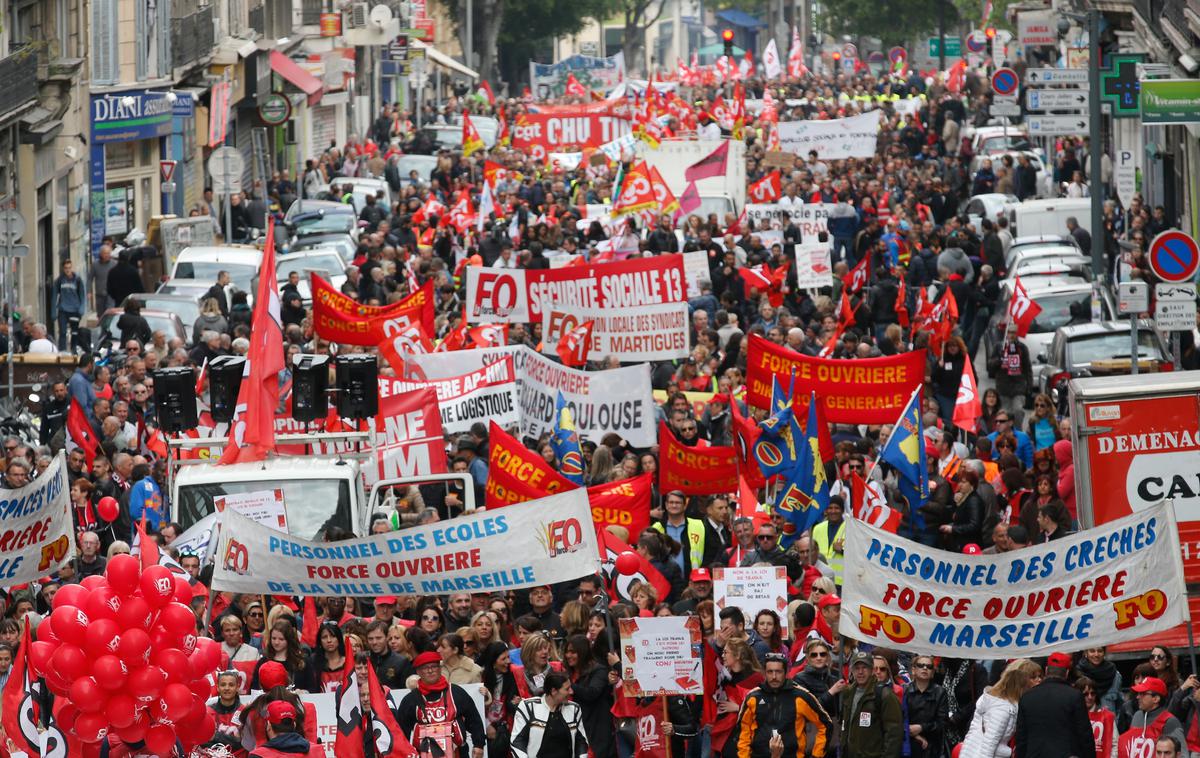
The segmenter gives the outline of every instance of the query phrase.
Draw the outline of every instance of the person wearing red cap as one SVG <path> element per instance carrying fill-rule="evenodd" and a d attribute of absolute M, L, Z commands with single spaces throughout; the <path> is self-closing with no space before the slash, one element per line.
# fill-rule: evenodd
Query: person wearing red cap
<path fill-rule="evenodd" d="M 318 743 L 317 728 L 317 716 L 315 706 L 312 702 L 302 702 L 296 693 L 289 685 L 289 675 L 285 666 L 277 661 L 265 661 L 257 672 L 259 688 L 264 692 L 242 710 L 242 720 L 246 723 L 245 735 L 254 739 L 246 745 L 263 745 L 269 740 L 267 710 L 271 703 L 281 700 L 285 700 L 291 703 L 298 713 L 303 709 L 303 718 L 296 723 L 301 724 L 304 737 L 313 744 Z"/>
<path fill-rule="evenodd" d="M 442 658 L 437 652 L 427 651 L 416 656 L 413 664 L 419 678 L 417 689 L 409 691 L 400 702 L 395 714 L 398 725 L 421 756 L 445 756 L 449 758 L 468 758 L 467 734 L 475 747 L 470 749 L 471 758 L 482 758 L 485 732 L 481 717 L 466 691 L 446 680 L 442 673 Z"/>
<path fill-rule="evenodd" d="M 1186 733 L 1179 721 L 1167 707 L 1169 695 L 1168 688 L 1161 678 L 1147 677 L 1131 688 L 1139 708 L 1134 714 L 1131 727 L 1119 736 L 1117 747 L 1119 758 L 1136 758 L 1153 755 L 1156 745 L 1160 739 L 1173 738 L 1181 745 L 1186 745 Z"/>
<path fill-rule="evenodd" d="M 266 743 L 250 752 L 251 758 L 288 758 L 296 756 L 305 756 L 309 758 L 324 758 L 325 750 L 320 745 L 307 739 L 297 732 L 297 712 L 293 704 L 285 700 L 276 700 L 269 703 L 266 708 L 266 731 L 268 738 Z"/>
<path fill-rule="evenodd" d="M 1067 680 L 1072 664 L 1072 658 L 1068 653 L 1055 652 L 1048 657 L 1043 681 L 1029 690 L 1018 700 L 1017 717 L 1014 738 L 1014 753 L 1022 758 L 1063 758 L 1067 756 L 1089 756 L 1094 754 L 1094 738 L 1084 699 L 1081 693 L 1070 685 Z"/>

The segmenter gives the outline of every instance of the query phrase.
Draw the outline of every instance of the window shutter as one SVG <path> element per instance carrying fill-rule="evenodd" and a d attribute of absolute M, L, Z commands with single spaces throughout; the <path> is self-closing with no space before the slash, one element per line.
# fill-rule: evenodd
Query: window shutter
<path fill-rule="evenodd" d="M 157 49 L 158 57 L 158 72 L 161 77 L 172 77 L 173 73 L 172 42 L 171 38 L 172 22 L 172 0 L 157 0 L 157 10 L 158 18 L 156 28 L 158 39 Z"/>
<path fill-rule="evenodd" d="M 91 9 L 91 50 L 92 81 L 99 85 L 109 85 L 118 83 L 119 79 L 118 31 L 119 25 L 117 0 L 92 0 L 90 5 Z"/>
<path fill-rule="evenodd" d="M 135 0 L 135 46 L 136 52 L 135 61 L 136 65 L 135 74 L 137 81 L 144 81 L 148 75 L 147 47 L 146 42 L 148 21 L 146 11 L 146 0 Z"/>

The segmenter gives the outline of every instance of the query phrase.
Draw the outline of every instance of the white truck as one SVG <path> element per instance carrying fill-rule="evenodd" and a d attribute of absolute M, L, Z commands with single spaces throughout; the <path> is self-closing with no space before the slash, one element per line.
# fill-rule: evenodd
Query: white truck
<path fill-rule="evenodd" d="M 214 457 L 173 461 L 170 484 L 171 500 L 171 518 L 187 529 L 216 510 L 217 499 L 230 496 L 253 500 L 255 495 L 278 492 L 278 499 L 286 510 L 287 531 L 291 535 L 310 540 L 322 540 L 331 526 L 364 537 L 368 532 L 372 517 L 377 512 L 391 512 L 409 487 L 435 483 L 453 486 L 461 493 L 464 514 L 476 508 L 474 484 L 468 474 L 456 473 L 385 479 L 376 482 L 367 490 L 360 462 L 367 454 L 350 452 L 342 455 L 283 455 L 271 457 L 262 462 L 217 465 Z M 285 434 L 276 439 L 281 444 L 331 444 L 331 437 L 340 437 L 340 444 L 363 443 L 367 434 L 350 432 L 346 434 Z M 176 450 L 224 445 L 225 438 L 172 440 L 171 445 Z"/>
<path fill-rule="evenodd" d="M 1065 221 L 1071 217 L 1075 218 L 1081 227 L 1087 229 L 1090 225 L 1090 198 L 1050 198 L 1048 199 L 1030 199 L 1008 206 L 1014 237 L 1061 236 L 1069 234 Z"/>
<path fill-rule="evenodd" d="M 714 212 L 723 224 L 726 214 L 738 215 L 746 204 L 746 180 L 745 143 L 737 140 L 666 139 L 655 149 L 643 142 L 638 143 L 638 157 L 644 159 L 651 166 L 656 168 L 674 195 L 680 198 L 687 187 L 685 176 L 687 168 L 713 152 L 725 141 L 729 141 L 729 154 L 726 173 L 722 176 L 709 178 L 696 182 L 702 205 L 692 213 L 705 217 Z"/>
<path fill-rule="evenodd" d="M 1181 546 L 1184 572 L 1194 625 L 1200 622 L 1200 505 L 1200 371 L 1072 379 L 1069 384 L 1075 493 L 1078 517 L 1083 528 L 1104 524 L 1168 499 L 1173 501 Z M 1184 626 L 1108 648 L 1114 654 L 1149 650 L 1154 644 L 1177 649 L 1188 647 L 1188 629 Z"/>

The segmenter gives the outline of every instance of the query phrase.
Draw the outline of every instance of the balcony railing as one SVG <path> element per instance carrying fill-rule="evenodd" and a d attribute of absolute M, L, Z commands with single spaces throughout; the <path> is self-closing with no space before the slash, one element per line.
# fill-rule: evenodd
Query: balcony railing
<path fill-rule="evenodd" d="M 37 73 L 38 55 L 34 45 L 25 49 L 19 50 L 0 60 L 0 116 L 10 112 L 37 98 L 38 92 Z"/>
<path fill-rule="evenodd" d="M 172 28 L 173 48 L 172 65 L 176 68 L 186 66 L 197 61 L 210 54 L 214 47 L 213 6 L 210 5 L 186 16 L 172 19 Z"/>

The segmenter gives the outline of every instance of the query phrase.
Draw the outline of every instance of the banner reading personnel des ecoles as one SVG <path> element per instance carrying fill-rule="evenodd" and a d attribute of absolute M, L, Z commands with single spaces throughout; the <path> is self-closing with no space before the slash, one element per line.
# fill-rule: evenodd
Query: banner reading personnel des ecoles
<path fill-rule="evenodd" d="M 467 322 L 473 323 L 540 322 L 544 310 L 554 305 L 617 310 L 634 306 L 685 302 L 688 296 L 682 254 L 671 254 L 584 266 L 573 266 L 555 269 L 498 269 L 474 266 L 467 268 L 466 293 Z"/>
<path fill-rule="evenodd" d="M 538 439 L 542 433 L 552 431 L 557 393 L 561 391 L 570 409 L 580 437 L 599 444 L 606 433 L 615 432 L 635 447 L 649 447 L 655 443 L 655 409 L 652 394 L 649 365 L 644 363 L 616 369 L 588 372 L 572 369 L 556 363 L 523 345 L 408 356 L 408 360 L 430 380 L 456 376 L 477 370 L 511 356 L 516 370 L 521 410 L 521 435 Z"/>
<path fill-rule="evenodd" d="M 309 542 L 269 529 L 231 511 L 225 512 L 212 584 L 215 590 L 234 592 L 364 597 L 391 594 L 444 594 L 463 591 L 475 592 L 504 591 L 560 582 L 594 574 L 600 568 L 599 553 L 586 490 L 578 489 L 505 508 L 498 512 L 480 511 L 449 520 L 369 537 L 332 543 Z"/>
<path fill-rule="evenodd" d="M 847 523 L 845 539 L 845 581 L 840 622 L 840 632 L 867 643 L 918 653 L 956 658 L 1007 659 L 1076 651 L 1143 637 L 1184 623 L 1189 618 L 1178 535 L 1172 506 L 1166 501 L 1124 518 L 1053 542 L 996 555 L 966 555 L 932 549 L 851 518 Z"/>
<path fill-rule="evenodd" d="M 61 452 L 49 467 L 35 480 L 21 488 L 0 490 L 0 585 L 9 586 L 31 582 L 55 573 L 70 560 L 73 529 L 69 489 L 64 456 Z"/>

